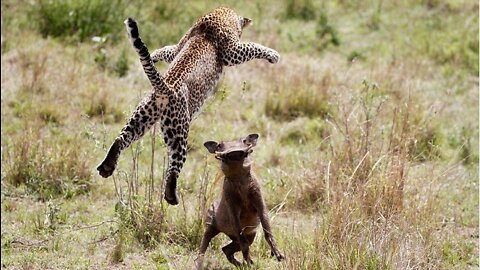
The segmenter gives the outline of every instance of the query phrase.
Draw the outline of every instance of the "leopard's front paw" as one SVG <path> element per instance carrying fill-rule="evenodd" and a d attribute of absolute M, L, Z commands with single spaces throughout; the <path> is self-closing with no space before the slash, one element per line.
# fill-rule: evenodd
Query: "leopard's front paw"
<path fill-rule="evenodd" d="M 274 64 L 278 62 L 280 58 L 280 54 L 276 51 L 272 49 L 269 53 L 267 57 L 268 62 Z"/>

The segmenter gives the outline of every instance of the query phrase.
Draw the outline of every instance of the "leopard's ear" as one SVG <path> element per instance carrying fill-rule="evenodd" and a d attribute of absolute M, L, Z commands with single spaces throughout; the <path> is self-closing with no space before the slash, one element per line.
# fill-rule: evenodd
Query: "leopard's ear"
<path fill-rule="evenodd" d="M 210 153 L 214 154 L 218 149 L 218 143 L 214 141 L 208 141 L 204 143 L 204 145 Z"/>
<path fill-rule="evenodd" d="M 242 28 L 244 28 L 251 25 L 252 24 L 252 20 L 248 18 L 242 17 L 241 18 L 241 22 Z"/>

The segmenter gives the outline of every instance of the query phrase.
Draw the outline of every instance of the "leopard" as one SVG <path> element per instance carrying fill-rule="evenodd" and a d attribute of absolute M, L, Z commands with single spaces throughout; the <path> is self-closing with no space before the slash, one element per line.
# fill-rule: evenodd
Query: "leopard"
<path fill-rule="evenodd" d="M 240 39 L 244 28 L 252 24 L 252 20 L 238 15 L 235 11 L 227 7 L 219 7 L 198 19 L 176 44 L 168 45 L 156 50 L 151 54 L 140 36 L 137 21 L 129 16 L 124 22 L 131 43 L 138 55 L 144 71 L 151 85 L 151 89 L 139 103 L 109 148 L 102 162 L 97 166 L 97 170 L 102 177 L 106 178 L 111 176 L 116 168 L 121 152 L 139 139 L 159 121 L 168 154 L 167 168 L 164 178 L 165 185 L 164 196 L 165 201 L 171 205 L 178 205 L 177 182 L 182 168 L 186 160 L 188 135 L 191 122 L 199 114 L 204 103 L 215 94 L 219 80 L 222 75 L 225 66 L 235 66 L 254 59 L 263 59 L 272 64 L 278 63 L 281 55 L 274 49 L 252 42 L 242 42 Z M 166 70 L 162 75 L 154 64 L 160 61 L 168 63 Z"/>

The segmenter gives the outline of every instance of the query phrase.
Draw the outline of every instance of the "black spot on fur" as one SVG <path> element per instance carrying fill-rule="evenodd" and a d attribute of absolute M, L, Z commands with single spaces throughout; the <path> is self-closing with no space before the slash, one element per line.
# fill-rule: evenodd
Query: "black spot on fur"
<path fill-rule="evenodd" d="M 144 46 L 144 45 L 141 39 L 136 39 L 133 44 L 135 47 L 135 48 L 140 49 Z"/>
<path fill-rule="evenodd" d="M 180 139 L 178 136 L 175 140 L 175 141 L 172 146 L 173 149 L 178 151 L 180 152 L 182 148 L 182 145 L 180 143 Z"/>
<path fill-rule="evenodd" d="M 139 36 L 138 28 L 137 27 L 135 23 L 130 23 L 129 21 L 129 27 L 131 27 L 131 29 L 130 33 L 132 38 L 138 38 Z"/>

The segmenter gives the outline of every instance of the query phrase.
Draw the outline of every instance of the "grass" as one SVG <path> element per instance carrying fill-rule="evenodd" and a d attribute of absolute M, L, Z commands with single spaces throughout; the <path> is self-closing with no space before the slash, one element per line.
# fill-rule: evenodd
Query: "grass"
<path fill-rule="evenodd" d="M 59 134 L 55 137 L 44 137 L 40 138 L 37 127 L 27 127 L 24 128 L 24 134 L 16 141 L 14 145 L 7 145 L 10 151 L 7 150 L 2 153 L 2 159 L 10 161 L 3 163 L 5 175 L 1 178 L 3 182 L 16 186 L 25 185 L 28 193 L 37 195 L 39 199 L 44 200 L 60 195 L 69 198 L 77 194 L 87 192 L 90 188 L 92 176 L 86 162 L 87 156 L 86 152 L 82 151 L 81 144 L 78 144 L 83 140 L 79 137 L 66 137 Z M 57 145 L 66 145 L 60 149 Z"/>
<path fill-rule="evenodd" d="M 266 6 L 261 2 L 224 2 L 243 16 L 253 19 L 253 25 L 244 31 L 242 39 L 261 43 L 278 50 L 283 58 L 276 66 L 257 60 L 226 70 L 217 94 L 193 123 L 190 133 L 188 158 L 179 180 L 180 205 L 171 208 L 162 198 L 165 151 L 158 127 L 122 154 L 115 174 L 109 179 L 100 178 L 94 169 L 130 114 L 150 86 L 125 35 L 122 22 L 127 15 L 138 19 L 144 39 L 151 50 L 176 42 L 197 18 L 219 4 L 212 1 L 130 3 L 65 1 L 37 1 L 20 4 L 2 0 L 1 199 L 1 241 L 2 269 L 57 269 L 191 269 L 203 232 L 203 216 L 206 209 L 220 193 L 221 185 L 218 163 L 202 146 L 204 141 L 236 138 L 254 132 L 261 135 L 253 157 L 270 215 L 274 235 L 280 249 L 288 258 L 282 263 L 269 257 L 269 249 L 261 232 L 250 249 L 257 269 L 474 269 L 479 267 L 478 124 L 478 4 L 471 1 L 333 1 L 322 3 L 315 1 L 279 1 Z M 215 238 L 207 252 L 204 264 L 208 269 L 233 269 L 220 250 L 229 240 L 224 235 Z M 160 70 L 165 70 L 166 64 L 157 64 Z"/>
<path fill-rule="evenodd" d="M 51 1 L 41 0 L 43 1 L 33 2 L 31 9 L 31 15 L 39 32 L 44 36 L 68 38 L 82 42 L 95 36 L 114 35 L 113 38 L 118 40 L 117 33 L 121 31 L 121 18 L 125 16 L 127 6 L 126 2 L 121 0 L 108 2 L 100 1 L 79 1 L 75 0 L 63 1 Z"/>

